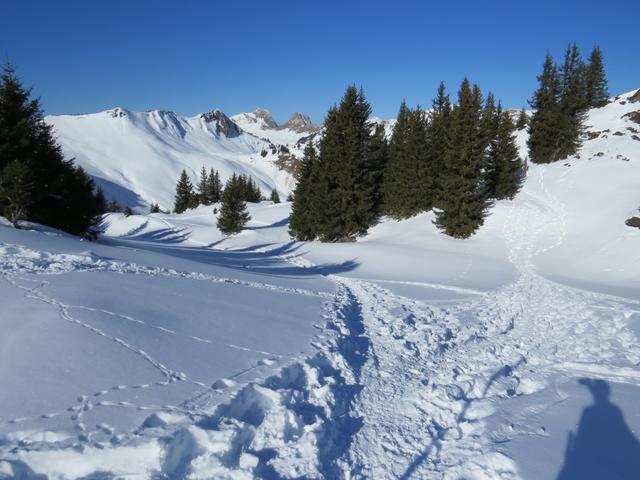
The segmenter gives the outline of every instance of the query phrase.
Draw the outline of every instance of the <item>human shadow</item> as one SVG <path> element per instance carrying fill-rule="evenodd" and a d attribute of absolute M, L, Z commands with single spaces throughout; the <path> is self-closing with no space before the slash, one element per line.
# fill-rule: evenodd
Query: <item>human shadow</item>
<path fill-rule="evenodd" d="M 569 433 L 563 466 L 556 480 L 599 480 L 603 479 L 618 480 L 636 480 L 640 478 L 640 443 L 626 423 L 621 409 L 609 401 L 610 389 L 608 382 L 596 379 L 582 378 L 579 382 L 588 388 L 595 402 L 583 410 L 577 432 Z"/>

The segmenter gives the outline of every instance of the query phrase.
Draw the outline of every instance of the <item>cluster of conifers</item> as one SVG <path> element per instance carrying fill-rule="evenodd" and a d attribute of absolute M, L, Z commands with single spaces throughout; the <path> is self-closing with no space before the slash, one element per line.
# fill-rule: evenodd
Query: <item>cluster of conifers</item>
<path fill-rule="evenodd" d="M 6 65 L 0 81 L 0 215 L 6 216 L 17 228 L 20 220 L 30 220 L 75 234 L 92 237 L 95 233 L 95 228 L 106 208 L 104 195 L 82 168 L 65 159 L 55 140 L 50 126 L 45 123 L 39 100 L 30 98 L 30 91 L 23 87 L 10 65 Z"/>
<path fill-rule="evenodd" d="M 362 91 L 350 85 L 339 104 L 330 109 L 324 123 L 324 132 L 317 151 L 311 143 L 306 148 L 294 197 L 290 226 L 290 234 L 299 240 L 350 241 L 363 234 L 384 214 L 400 220 L 431 210 L 435 213 L 435 224 L 446 234 L 456 238 L 468 238 L 481 226 L 493 201 L 514 198 L 520 187 L 526 170 L 526 160 L 520 159 L 514 136 L 515 127 L 510 116 L 490 92 L 484 100 L 479 87 L 464 79 L 459 89 L 456 103 L 452 104 L 442 82 L 430 110 L 409 109 L 403 101 L 389 143 L 382 126 L 369 123 L 371 109 Z M 535 111 L 529 122 L 524 109 L 517 121 L 517 128 L 523 129 L 529 123 L 529 156 L 533 162 L 543 163 L 558 160 L 575 153 L 580 144 L 584 114 L 588 108 L 605 104 L 608 97 L 601 52 L 595 47 L 588 64 L 583 64 L 575 44 L 568 47 L 563 67 L 556 67 L 549 55 L 531 104 Z"/>

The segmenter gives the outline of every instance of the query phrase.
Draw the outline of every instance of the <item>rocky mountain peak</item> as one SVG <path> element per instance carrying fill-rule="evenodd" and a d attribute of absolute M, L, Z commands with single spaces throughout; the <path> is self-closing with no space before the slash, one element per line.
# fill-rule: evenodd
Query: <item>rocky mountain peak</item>
<path fill-rule="evenodd" d="M 320 128 L 314 124 L 308 115 L 297 112 L 294 112 L 291 116 L 287 122 L 280 127 L 282 129 L 289 129 L 298 133 L 309 133 L 317 131 Z"/>
<path fill-rule="evenodd" d="M 260 108 L 256 108 L 253 112 L 254 117 L 263 121 L 265 128 L 275 129 L 278 128 L 278 125 L 273 118 L 271 112 L 265 109 Z"/>
<path fill-rule="evenodd" d="M 219 109 L 214 110 L 201 114 L 201 118 L 208 123 L 216 123 L 216 133 L 225 135 L 228 138 L 239 136 L 241 131 L 237 124 L 228 117 Z"/>

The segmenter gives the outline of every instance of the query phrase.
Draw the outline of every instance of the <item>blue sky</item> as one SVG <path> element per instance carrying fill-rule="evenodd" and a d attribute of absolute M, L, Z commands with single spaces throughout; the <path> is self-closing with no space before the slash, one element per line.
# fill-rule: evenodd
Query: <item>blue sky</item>
<path fill-rule="evenodd" d="M 176 1 L 110 0 L 100 1 L 6 0 L 2 6 L 0 24 L 0 54 L 10 58 L 24 82 L 40 96 L 47 114 L 92 112 L 120 106 L 134 110 L 169 109 L 189 116 L 218 106 L 230 114 L 262 107 L 272 111 L 277 121 L 283 121 L 295 110 L 309 113 L 315 121 L 321 121 L 330 105 L 338 100 L 348 83 L 362 84 L 377 116 L 393 118 L 403 97 L 411 104 L 429 105 L 440 80 L 454 93 L 464 75 L 498 96 L 508 107 L 522 107 L 531 95 L 547 49 L 559 60 L 567 44 L 575 40 L 586 57 L 596 43 L 603 49 L 611 93 L 619 93 L 640 87 L 640 53 L 638 49 L 639 1 L 494 1 L 482 2 L 372 1 L 220 1 L 190 0 Z"/>

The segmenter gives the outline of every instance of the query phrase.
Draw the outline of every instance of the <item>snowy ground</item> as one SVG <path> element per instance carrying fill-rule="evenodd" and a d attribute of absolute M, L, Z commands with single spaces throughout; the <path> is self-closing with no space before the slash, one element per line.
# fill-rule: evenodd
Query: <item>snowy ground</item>
<path fill-rule="evenodd" d="M 621 116 L 634 107 L 622 101 L 592 112 L 588 122 L 598 132 L 609 126 L 611 136 L 587 141 L 579 158 L 547 166 L 531 166 L 522 192 L 512 201 L 497 203 L 479 234 L 463 242 L 438 234 L 428 213 L 403 222 L 383 221 L 359 242 L 345 244 L 291 243 L 287 234 L 288 204 L 252 206 L 250 227 L 235 238 L 222 238 L 209 207 L 177 215 L 111 215 L 105 220 L 106 234 L 93 244 L 41 229 L 19 231 L 0 225 L 0 298 L 2 302 L 0 353 L 0 417 L 0 478 L 346 478 L 541 479 L 640 478 L 640 231 L 623 225 L 640 204 L 637 186 L 640 170 L 640 142 L 614 133 L 632 125 Z"/>

